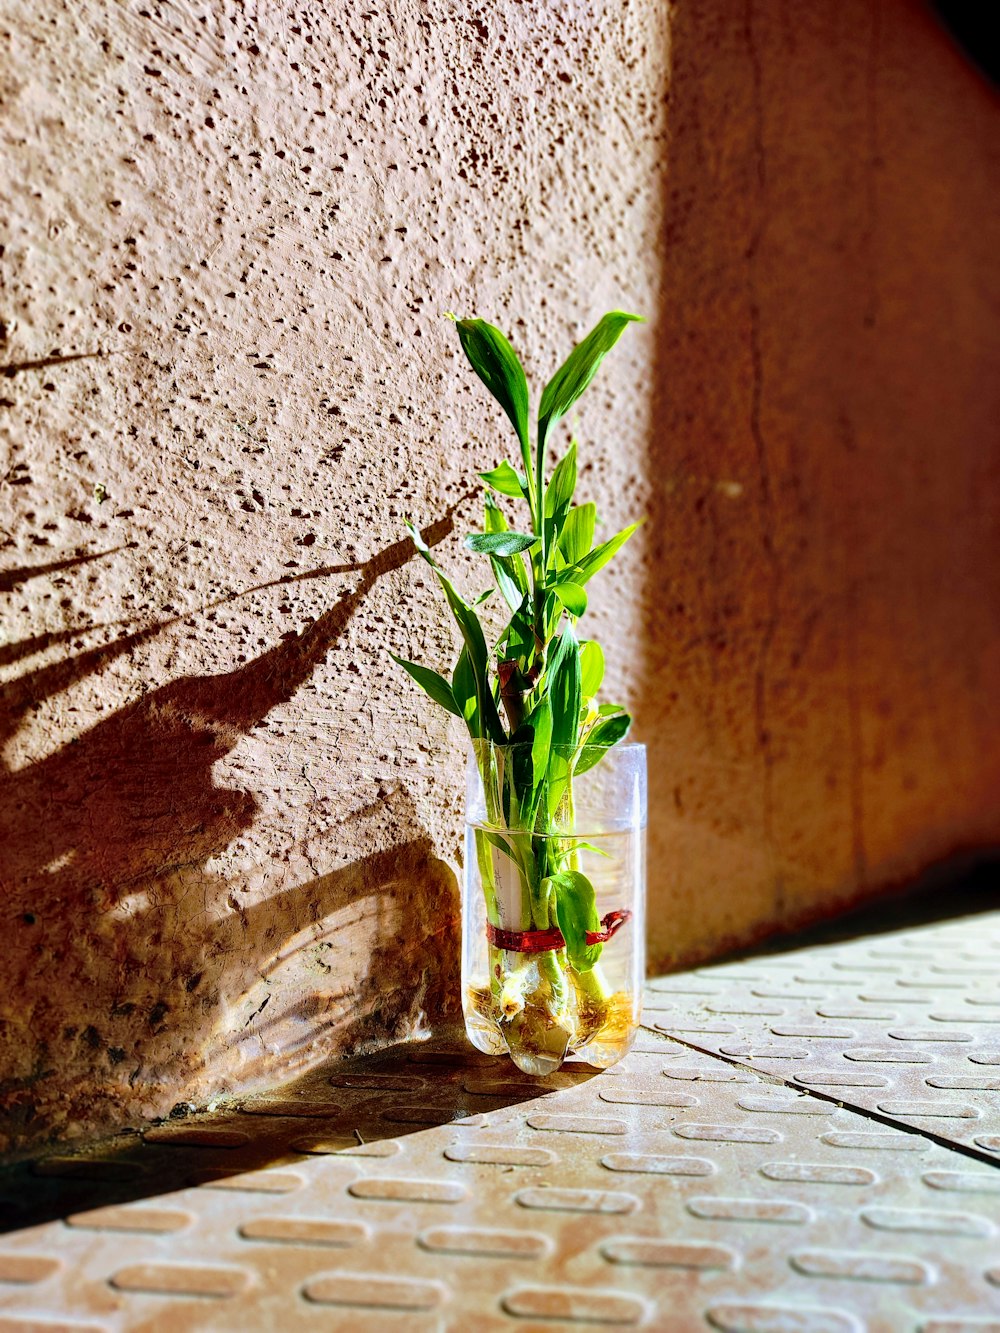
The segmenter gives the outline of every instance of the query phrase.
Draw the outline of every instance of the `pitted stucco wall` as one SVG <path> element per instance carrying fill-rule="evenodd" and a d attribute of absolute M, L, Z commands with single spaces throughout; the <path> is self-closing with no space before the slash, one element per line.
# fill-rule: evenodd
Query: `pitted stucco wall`
<path fill-rule="evenodd" d="M 443 561 L 469 579 L 459 536 L 477 524 L 471 474 L 501 457 L 508 433 L 459 357 L 445 309 L 491 317 L 514 337 L 536 385 L 600 312 L 618 305 L 646 313 L 581 406 L 581 445 L 608 530 L 645 511 L 653 520 L 595 587 L 593 629 L 607 644 L 614 693 L 632 701 L 652 758 L 650 937 L 654 963 L 700 956 L 873 890 L 957 848 L 996 839 L 997 529 L 989 498 L 996 481 L 996 105 L 918 8 L 901 0 L 814 6 L 658 3 L 341 6 L 89 0 L 34 8 L 7 0 L 0 23 L 2 168 L 3 478 L 3 899 L 1 1086 L 15 1140 L 149 1114 L 284 1075 L 320 1057 L 454 1016 L 462 740 L 389 663 L 387 649 L 445 666 L 456 652 L 440 601 L 399 535 L 404 516 L 432 525 Z"/>
<path fill-rule="evenodd" d="M 657 409 L 650 455 L 655 520 L 650 565 L 663 571 L 664 591 L 647 605 L 648 672 L 639 710 L 651 743 L 652 807 L 651 861 L 669 880 L 671 915 L 653 917 L 653 956 L 687 958 L 831 912 L 951 858 L 1000 844 L 1000 369 L 1000 108 L 997 97 L 920 4 L 889 0 L 803 5 L 758 0 L 744 5 L 681 3 L 673 10 L 670 141 Z"/>
<path fill-rule="evenodd" d="M 403 518 L 437 524 L 441 560 L 468 578 L 459 538 L 480 525 L 473 473 L 501 459 L 509 433 L 464 364 L 445 310 L 493 318 L 513 336 L 537 385 L 599 314 L 618 305 L 655 315 L 665 148 L 667 16 L 656 6 L 405 3 L 377 6 L 129 0 L 33 6 L 6 0 L 2 29 L 3 363 L 53 362 L 3 378 L 4 692 L 2 1059 L 0 1078 L 19 1135 L 150 1113 L 269 1078 L 361 1042 L 391 1039 L 456 1009 L 462 738 L 391 663 L 387 650 L 446 666 L 456 654 L 443 605 L 404 537 Z M 620 524 L 639 510 L 655 340 L 647 328 L 624 344 L 602 388 L 589 394 L 581 437 L 593 478 L 607 478 L 606 521 Z M 603 590 L 640 588 L 638 548 Z"/>

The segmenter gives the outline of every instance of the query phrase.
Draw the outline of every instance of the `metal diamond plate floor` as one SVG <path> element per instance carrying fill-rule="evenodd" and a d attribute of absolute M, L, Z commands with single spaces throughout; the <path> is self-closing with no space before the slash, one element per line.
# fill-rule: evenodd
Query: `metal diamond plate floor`
<path fill-rule="evenodd" d="M 974 1155 L 1000 1158 L 1000 912 L 873 938 L 757 958 L 652 982 L 645 1019 L 659 1031 L 730 1061 L 948 1142 Z"/>
<path fill-rule="evenodd" d="M 80 1151 L 54 1153 L 0 1172 L 0 1333 L 83 1330 L 457 1330 L 617 1327 L 733 1333 L 953 1333 L 1000 1328 L 1000 912 L 837 944 L 819 945 L 652 981 L 641 1040 L 622 1064 L 604 1074 L 573 1065 L 547 1080 L 530 1080 L 501 1060 L 421 1045 L 334 1067 L 221 1114 L 186 1117 Z"/>

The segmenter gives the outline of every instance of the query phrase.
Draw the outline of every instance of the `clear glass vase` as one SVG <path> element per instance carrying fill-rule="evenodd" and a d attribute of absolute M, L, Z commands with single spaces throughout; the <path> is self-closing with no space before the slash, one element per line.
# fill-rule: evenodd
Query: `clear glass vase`
<path fill-rule="evenodd" d="M 463 919 L 462 985 L 466 1030 L 474 1046 L 488 1054 L 508 1054 L 519 1068 L 536 1076 L 551 1073 L 572 1053 L 603 1069 L 626 1055 L 640 1023 L 645 960 L 645 890 L 646 752 L 640 743 L 548 754 L 544 774 L 532 783 L 532 746 L 476 741 L 468 761 Z"/>

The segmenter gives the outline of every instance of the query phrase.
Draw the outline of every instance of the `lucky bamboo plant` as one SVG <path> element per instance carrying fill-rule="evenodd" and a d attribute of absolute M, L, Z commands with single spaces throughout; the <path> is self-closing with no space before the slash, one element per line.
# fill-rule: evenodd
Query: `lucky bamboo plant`
<path fill-rule="evenodd" d="M 577 1050 L 613 1019 L 614 999 L 599 965 L 604 944 L 619 922 L 599 921 L 594 886 L 579 864 L 581 851 L 590 845 L 561 834 L 570 829 L 574 778 L 596 765 L 627 734 L 631 719 L 623 707 L 598 700 L 605 667 L 600 644 L 578 636 L 577 625 L 587 608 L 587 584 L 625 544 L 638 523 L 596 543 L 597 514 L 594 502 L 574 503 L 577 480 L 577 443 L 573 439 L 549 475 L 547 459 L 556 428 L 587 388 L 603 359 L 636 316 L 616 311 L 605 315 L 548 382 L 539 401 L 534 446 L 529 430 L 529 394 L 525 373 L 510 343 L 498 329 L 479 319 L 455 320 L 459 339 L 471 366 L 507 415 L 517 436 L 522 471 L 505 461 L 480 476 L 487 486 L 483 530 L 465 538 L 466 547 L 488 559 L 496 586 L 511 614 L 491 651 L 477 609 L 494 589 L 469 602 L 459 595 L 412 523 L 406 525 L 420 553 L 434 570 L 462 635 L 462 649 L 449 678 L 413 661 L 394 658 L 433 700 L 466 723 L 485 793 L 486 821 L 475 832 L 475 852 L 486 906 L 490 985 L 475 1001 L 511 1049 L 527 1053 L 522 1067 L 547 1068 L 569 1048 Z M 525 504 L 527 521 L 513 529 L 495 495 Z"/>

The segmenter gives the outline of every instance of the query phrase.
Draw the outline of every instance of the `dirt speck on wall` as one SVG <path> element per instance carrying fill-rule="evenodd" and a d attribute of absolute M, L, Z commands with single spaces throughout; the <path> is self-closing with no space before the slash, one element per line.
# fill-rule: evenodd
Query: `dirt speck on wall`
<path fill-rule="evenodd" d="M 662 7 L 528 6 L 509 0 L 473 8 L 411 0 L 388 7 L 160 3 L 0 4 L 0 346 L 2 690 L 0 1073 L 8 1146 L 166 1113 L 174 1105 L 288 1077 L 313 1061 L 456 1017 L 462 738 L 393 665 L 389 650 L 445 667 L 457 653 L 443 609 L 401 528 L 412 516 L 470 590 L 482 579 L 459 539 L 479 526 L 474 471 L 494 465 L 513 442 L 502 418 L 464 364 L 446 310 L 493 319 L 516 341 L 536 386 L 606 308 L 656 313 L 664 171 L 668 36 Z M 648 328 L 631 337 L 585 408 L 580 441 L 609 526 L 640 512 L 655 339 Z M 637 621 L 639 544 L 596 595 L 598 631 L 613 639 Z M 633 655 L 619 667 L 623 689 L 639 667 Z"/>

